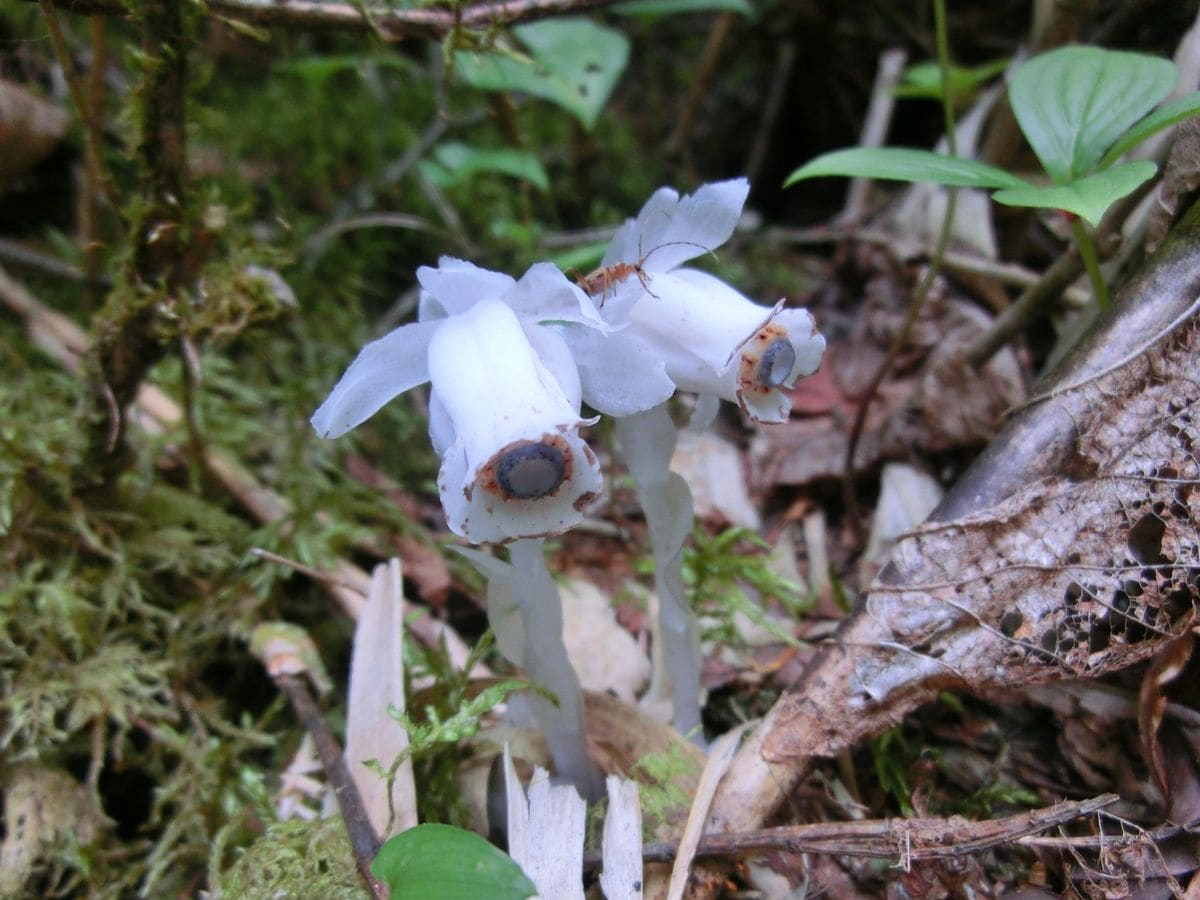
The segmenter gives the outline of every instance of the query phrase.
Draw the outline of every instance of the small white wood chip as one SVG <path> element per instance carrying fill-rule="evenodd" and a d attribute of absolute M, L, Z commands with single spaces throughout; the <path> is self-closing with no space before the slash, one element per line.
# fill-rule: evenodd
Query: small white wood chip
<path fill-rule="evenodd" d="M 637 782 L 609 775 L 606 781 L 609 805 L 603 828 L 602 846 L 603 868 L 599 878 L 602 891 L 607 900 L 641 900 L 643 893 L 642 840 L 642 821 Z"/>
<path fill-rule="evenodd" d="M 688 881 L 689 873 L 708 814 L 718 786 L 733 760 L 744 733 L 753 723 L 746 723 L 723 735 L 714 742 L 694 797 L 672 870 L 667 896 L 668 900 L 681 900 Z"/>
<path fill-rule="evenodd" d="M 536 886 L 540 897 L 550 900 L 584 900 L 582 872 L 586 817 L 586 804 L 572 786 L 551 786 L 546 769 L 537 768 L 529 786 L 527 802 L 506 743 L 504 753 L 504 765 L 507 802 L 509 853 Z"/>
<path fill-rule="evenodd" d="M 411 760 L 406 760 L 399 768 L 393 781 L 389 808 L 387 782 L 364 764 L 372 758 L 387 769 L 408 746 L 408 737 L 403 727 L 388 715 L 389 704 L 403 712 L 405 708 L 403 661 L 403 607 L 401 566 L 397 558 L 375 568 L 367 597 L 356 625 L 351 662 L 345 757 L 348 769 L 360 793 L 368 817 L 377 834 L 384 840 L 417 824 L 415 790 Z"/>

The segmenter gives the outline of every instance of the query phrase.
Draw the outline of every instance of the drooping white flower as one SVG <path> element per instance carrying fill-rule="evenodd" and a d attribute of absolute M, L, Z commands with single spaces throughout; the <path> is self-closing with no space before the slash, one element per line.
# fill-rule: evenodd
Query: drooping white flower
<path fill-rule="evenodd" d="M 603 486 L 598 460 L 577 432 L 580 426 L 591 422 L 580 418 L 577 386 L 571 398 L 536 352 L 512 309 L 499 300 L 486 300 L 457 315 L 447 318 L 434 334 L 429 347 L 429 366 L 438 415 L 446 418 L 438 427 L 443 441 L 452 433 L 453 441 L 446 447 L 437 483 L 450 529 L 476 543 L 559 533 L 582 521 L 584 508 Z M 557 339 L 547 331 L 547 344 Z"/>
<path fill-rule="evenodd" d="M 422 268 L 417 274 L 423 285 L 420 321 L 403 326 L 365 347 L 312 418 L 313 427 L 324 437 L 337 437 L 362 422 L 398 394 L 431 379 L 430 430 L 432 445 L 443 459 L 438 486 L 450 529 L 474 542 L 505 541 L 560 532 L 582 521 L 582 509 L 603 484 L 596 458 L 579 435 L 581 382 L 569 348 L 556 332 L 538 323 L 543 320 L 584 328 L 608 329 L 591 300 L 549 263 L 535 266 L 519 281 L 460 260 L 444 259 L 438 269 Z"/>
<path fill-rule="evenodd" d="M 731 236 L 750 188 L 744 178 L 701 186 L 694 194 L 682 198 L 668 187 L 657 190 L 638 215 L 619 228 L 602 262 L 602 269 L 612 274 L 603 285 L 612 297 L 601 297 L 606 315 L 627 317 L 632 325 L 621 334 L 628 341 L 638 342 L 664 364 L 667 375 L 678 388 L 737 402 L 754 421 L 782 422 L 790 412 L 790 402 L 782 390 L 817 370 L 826 342 L 805 310 L 762 307 L 712 275 L 678 266 L 716 248 Z"/>
<path fill-rule="evenodd" d="M 783 300 L 772 309 L 759 305 L 714 276 L 697 270 L 682 269 L 657 276 L 653 284 L 657 297 L 645 297 L 633 308 L 631 330 L 665 360 L 667 372 L 679 389 L 736 402 L 756 422 L 785 422 L 792 404 L 783 390 L 818 369 L 825 347 L 825 338 L 816 332 L 814 320 L 806 310 L 783 308 Z"/>

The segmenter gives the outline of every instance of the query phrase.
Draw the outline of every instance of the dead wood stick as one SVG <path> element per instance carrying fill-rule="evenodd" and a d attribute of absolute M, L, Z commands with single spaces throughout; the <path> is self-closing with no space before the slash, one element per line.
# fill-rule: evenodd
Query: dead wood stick
<path fill-rule="evenodd" d="M 876 148 L 884 145 L 891 122 L 896 99 L 895 89 L 900 79 L 907 60 L 907 52 L 900 48 L 891 48 L 881 54 L 859 143 L 861 147 Z M 866 217 L 872 179 L 864 177 L 851 178 L 844 207 L 836 221 L 844 224 L 857 223 Z"/>
<path fill-rule="evenodd" d="M 966 349 L 965 358 L 974 369 L 981 369 L 995 353 L 1046 311 L 1053 300 L 1062 295 L 1068 287 L 1083 271 L 1083 262 L 1073 244 L 1044 274 L 1040 280 L 1026 289 L 991 326 Z M 1099 244 L 1115 232 L 1155 183 L 1150 181 L 1116 203 L 1103 218 L 1093 233 L 1093 239 Z"/>
<path fill-rule="evenodd" d="M 709 834 L 701 838 L 696 853 L 697 857 L 727 857 L 767 851 L 781 851 L 900 859 L 904 863 L 943 858 L 958 858 L 1008 844 L 1092 814 L 1116 802 L 1120 798 L 1115 794 L 1104 794 L 1084 801 L 1066 801 L 1047 807 L 997 819 L 972 822 L 960 817 L 864 820 L 860 821 L 817 823 L 764 829 L 740 834 Z M 645 845 L 642 858 L 647 862 L 671 862 L 678 849 L 676 844 L 666 842 Z M 585 855 L 584 869 L 597 869 L 601 861 L 600 854 L 595 852 Z"/>
<path fill-rule="evenodd" d="M 492 28 L 611 5 L 617 0 L 504 0 L 500 2 L 477 2 L 459 9 L 433 8 L 399 8 L 383 5 L 358 5 L 330 0 L 208 0 L 207 7 L 211 15 L 260 26 L 333 29 L 378 33 L 390 41 L 418 37 L 441 38 L 458 28 Z M 53 0 L 54 5 L 65 12 L 125 16 L 129 12 L 122 0 Z"/>
<path fill-rule="evenodd" d="M 387 898 L 388 891 L 370 872 L 371 864 L 382 845 L 367 816 L 361 797 L 346 765 L 342 751 L 311 696 L 304 681 L 293 675 L 281 674 L 274 676 L 275 683 L 288 697 L 294 711 L 305 729 L 313 738 L 315 748 L 334 792 L 352 848 L 357 868 L 376 898 Z"/>

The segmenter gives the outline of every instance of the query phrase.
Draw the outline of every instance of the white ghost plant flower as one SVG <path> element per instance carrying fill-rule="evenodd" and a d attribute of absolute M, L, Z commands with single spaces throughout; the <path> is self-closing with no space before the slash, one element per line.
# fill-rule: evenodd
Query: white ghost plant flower
<path fill-rule="evenodd" d="M 598 460 L 578 433 L 579 426 L 596 421 L 580 419 L 577 376 L 570 397 L 537 353 L 512 309 L 499 300 L 484 300 L 463 313 L 447 318 L 431 339 L 428 358 L 438 422 L 431 430 L 454 439 L 445 449 L 437 484 L 451 530 L 477 543 L 561 533 L 582 521 L 583 510 L 603 486 Z M 561 340 L 548 331 L 543 338 L 548 345 Z"/>
<path fill-rule="evenodd" d="M 632 309 L 630 331 L 650 346 L 665 362 L 667 373 L 679 389 L 735 402 L 756 422 L 775 423 L 787 420 L 792 404 L 783 391 L 818 369 L 825 347 L 824 337 L 816 332 L 814 320 L 805 309 L 784 308 L 782 299 L 773 309 L 759 305 L 714 276 L 697 270 L 682 269 L 656 277 L 654 287 L 657 297 L 645 297 Z"/>
<path fill-rule="evenodd" d="M 665 366 L 665 371 L 677 388 L 736 402 L 755 421 L 778 422 L 787 419 L 791 403 L 782 391 L 817 369 L 826 344 L 806 310 L 761 307 L 719 279 L 702 272 L 679 267 L 683 262 L 714 250 L 731 236 L 749 191 L 745 178 L 705 185 L 682 199 L 670 188 L 659 188 L 637 216 L 618 229 L 602 263 L 602 271 L 626 275 L 614 286 L 611 276 L 603 285 L 612 292 L 611 300 L 601 297 L 608 315 L 627 317 L 631 325 L 622 335 L 638 342 Z"/>
<path fill-rule="evenodd" d="M 570 351 L 557 333 L 538 324 L 541 319 L 607 329 L 590 300 L 550 264 L 535 265 L 519 282 L 460 260 L 444 259 L 438 269 L 422 268 L 417 274 L 423 285 L 420 321 L 406 325 L 365 346 L 310 421 L 322 437 L 337 437 L 364 421 L 393 397 L 426 381 L 432 381 L 430 431 L 432 443 L 443 459 L 438 486 L 451 530 L 475 543 L 512 540 L 559 533 L 582 521 L 584 508 L 603 485 L 598 462 L 580 435 L 580 383 Z"/>

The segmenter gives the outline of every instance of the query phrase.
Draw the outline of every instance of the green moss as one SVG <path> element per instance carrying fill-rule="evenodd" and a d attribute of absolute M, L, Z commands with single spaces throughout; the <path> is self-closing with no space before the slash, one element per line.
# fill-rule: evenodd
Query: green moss
<path fill-rule="evenodd" d="M 277 898 L 321 897 L 325 900 L 359 900 L 370 896 L 355 867 L 351 848 L 339 817 L 308 822 L 295 820 L 272 824 L 263 836 L 239 854 L 237 861 L 220 878 L 219 886 L 215 886 L 215 895 L 230 900 L 273 900 Z"/>

